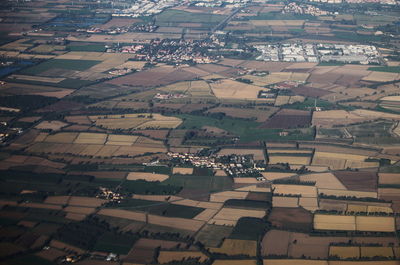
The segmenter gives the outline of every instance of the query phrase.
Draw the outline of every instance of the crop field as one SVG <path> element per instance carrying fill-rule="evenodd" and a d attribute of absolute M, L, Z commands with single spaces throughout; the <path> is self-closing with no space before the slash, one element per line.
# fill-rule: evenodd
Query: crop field
<path fill-rule="evenodd" d="M 340 258 L 341 259 L 348 259 L 352 258 L 357 259 L 360 257 L 360 248 L 356 246 L 352 247 L 344 246 L 345 247 L 339 246 L 330 246 L 329 251 L 329 256 L 336 256 Z"/>
<path fill-rule="evenodd" d="M 215 248 L 209 248 L 208 250 L 213 253 L 219 253 L 229 255 L 229 256 L 234 255 L 247 255 L 251 257 L 257 256 L 256 255 L 257 243 L 258 242 L 249 240 L 229 239 L 225 239 L 222 244 L 221 247 Z"/>
<path fill-rule="evenodd" d="M 328 264 L 328 261 L 320 260 L 314 260 L 294 259 L 264 259 L 263 262 L 264 265 L 331 265 L 331 261 L 330 260 Z M 336 265 L 343 264 L 338 261 L 339 263 Z"/>
<path fill-rule="evenodd" d="M 338 178 L 338 179 L 346 188 L 350 190 L 361 191 L 366 191 L 370 192 L 376 191 L 377 187 L 377 174 L 373 172 L 362 172 L 342 171 L 338 171 L 333 174 Z"/>
<path fill-rule="evenodd" d="M 400 184 L 400 174 L 392 173 L 378 173 L 379 180 L 379 184 Z"/>
<path fill-rule="evenodd" d="M 168 66 L 158 67 L 136 73 L 130 74 L 120 77 L 114 79 L 105 83 L 120 86 L 130 86 L 133 84 L 138 87 L 152 87 L 166 85 L 174 83 L 180 81 L 191 80 L 196 78 L 196 74 L 180 69 L 175 69 L 171 67 Z"/>
<path fill-rule="evenodd" d="M 221 244 L 224 239 L 228 237 L 231 233 L 233 228 L 229 226 L 212 225 L 206 224 L 197 234 L 195 239 L 201 242 L 206 246 L 209 247 L 217 247 Z"/>
<path fill-rule="evenodd" d="M 307 111 L 293 110 L 287 109 L 283 109 L 278 112 L 267 120 L 261 127 L 264 128 L 277 128 L 288 129 L 293 128 L 304 127 L 310 124 L 311 120 L 311 113 Z"/>
<path fill-rule="evenodd" d="M 233 149 L 223 148 L 225 149 L 221 149 L 221 151 L 217 154 L 222 155 L 230 155 L 234 154 L 239 155 L 253 155 L 254 160 L 265 160 L 263 150 L 259 149 Z"/>
<path fill-rule="evenodd" d="M 199 262 L 204 262 L 209 258 L 201 252 L 197 251 L 166 251 L 162 250 L 162 252 L 161 250 L 157 259 L 159 263 L 163 264 L 165 263 L 169 263 L 173 261 L 181 261 L 187 259 L 193 259 L 195 258 L 199 260 Z"/>
<path fill-rule="evenodd" d="M 243 108 L 221 107 L 217 107 L 209 110 L 207 111 L 210 113 L 225 113 L 225 115 L 236 118 L 240 118 L 249 119 L 256 118 L 256 121 L 260 122 L 264 122 L 267 119 L 278 110 L 274 107 L 262 108 L 256 108 L 252 109 L 248 108 Z"/>
<path fill-rule="evenodd" d="M 295 229 L 301 231 L 310 231 L 312 227 L 313 219 L 312 214 L 308 211 L 302 208 L 290 208 L 274 207 L 268 217 L 268 221 L 272 223 L 276 227 L 279 229 Z"/>
<path fill-rule="evenodd" d="M 237 222 L 240 218 L 245 217 L 254 217 L 261 218 L 265 216 L 265 211 L 259 210 L 253 210 L 230 208 L 223 208 L 207 223 L 211 224 L 224 225 L 236 225 Z"/>
<path fill-rule="evenodd" d="M 314 217 L 314 229 L 321 230 L 336 230 L 355 231 L 356 229 L 356 223 L 355 225 L 356 217 L 354 216 L 347 216 L 331 215 L 315 214 Z"/>
<path fill-rule="evenodd" d="M 273 188 L 275 194 L 295 195 L 299 195 L 303 197 L 317 197 L 317 188 L 314 186 L 301 185 L 289 184 L 272 184 L 272 190 Z"/>
<path fill-rule="evenodd" d="M 303 156 L 297 155 L 293 156 L 286 154 L 272 154 L 274 155 L 269 154 L 269 164 L 288 163 L 288 164 L 299 165 L 309 165 L 311 161 L 311 157 L 309 156 Z"/>
<path fill-rule="evenodd" d="M 335 153 L 316 151 L 313 158 L 312 165 L 323 166 L 327 166 L 334 170 L 338 170 L 348 168 L 371 168 L 380 166 L 378 162 L 364 162 L 369 157 L 367 156 L 348 154 Z"/>
<path fill-rule="evenodd" d="M 364 231 L 387 232 L 391 232 L 395 230 L 395 222 L 393 217 L 386 217 L 364 216 L 352 216 L 338 215 L 334 215 L 314 214 L 314 229 L 321 230 L 333 230 L 356 231 Z"/>
<path fill-rule="evenodd" d="M 193 173 L 193 168 L 176 167 L 174 167 L 172 173 L 175 174 L 188 175 L 192 175 Z"/>
<path fill-rule="evenodd" d="M 164 128 L 169 129 L 178 127 L 182 121 L 178 118 L 174 117 L 170 117 L 164 116 L 160 114 L 149 114 L 145 113 L 143 114 L 131 114 L 117 115 L 95 116 L 91 116 L 89 117 L 97 126 L 109 129 L 150 129 L 157 128 L 155 129 Z"/>
<path fill-rule="evenodd" d="M 213 83 L 211 83 L 211 87 L 214 94 L 217 98 L 224 99 L 229 99 L 250 100 L 257 100 L 259 91 L 263 89 L 257 86 L 236 81 L 228 79 L 223 79 L 225 80 L 216 81 Z"/>
<path fill-rule="evenodd" d="M 255 260 L 228 260 L 224 259 L 222 260 L 216 260 L 211 264 L 214 265 L 256 265 L 257 263 L 257 261 Z"/>
<path fill-rule="evenodd" d="M 273 196 L 272 203 L 273 207 L 284 207 L 295 208 L 299 206 L 299 198 L 297 197 L 289 197 L 277 196 Z"/>
<path fill-rule="evenodd" d="M 153 181 L 159 181 L 161 182 L 169 178 L 169 176 L 164 174 L 160 174 L 144 172 L 132 172 L 128 174 L 127 179 L 128 180 L 144 180 L 152 182 Z"/>
<path fill-rule="evenodd" d="M 315 186 L 319 188 L 338 189 L 346 189 L 346 188 L 342 183 L 334 174 L 330 173 L 318 173 L 316 174 L 311 174 L 301 175 L 300 178 L 301 181 L 314 181 L 316 182 Z"/>

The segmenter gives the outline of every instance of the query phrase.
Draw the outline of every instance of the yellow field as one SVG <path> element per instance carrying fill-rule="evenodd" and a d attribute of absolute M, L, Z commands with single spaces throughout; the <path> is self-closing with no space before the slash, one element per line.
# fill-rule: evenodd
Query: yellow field
<path fill-rule="evenodd" d="M 318 197 L 310 198 L 301 197 L 299 200 L 299 206 L 300 206 L 312 212 L 319 209 L 318 201 Z"/>
<path fill-rule="evenodd" d="M 182 123 L 181 119 L 174 117 L 170 117 L 157 114 L 140 113 L 138 114 L 112 115 L 98 116 L 89 116 L 90 120 L 94 122 L 98 126 L 110 129 L 140 129 L 163 128 L 172 129 L 178 127 Z"/>
<path fill-rule="evenodd" d="M 393 248 L 391 247 L 377 247 L 373 246 L 375 247 L 360 247 L 361 251 L 361 257 L 370 257 L 372 258 L 376 256 L 386 257 L 390 257 L 392 258 L 394 257 Z"/>
<path fill-rule="evenodd" d="M 343 196 L 347 196 L 361 198 L 365 197 L 376 198 L 378 197 L 377 192 L 356 191 L 348 190 L 328 189 L 320 188 L 318 189 L 319 193 L 323 193 L 326 195 Z"/>
<path fill-rule="evenodd" d="M 357 246 L 330 246 L 329 249 L 329 256 L 336 256 L 342 259 L 355 258 L 359 258 L 360 256 L 360 248 Z"/>
<path fill-rule="evenodd" d="M 264 259 L 263 262 L 264 265 L 326 265 L 330 265 L 330 263 L 328 264 L 328 261 L 320 260 L 314 260 L 288 259 L 275 259 L 277 260 L 271 259 Z"/>
<path fill-rule="evenodd" d="M 367 156 L 352 154 L 348 154 L 329 152 L 316 151 L 313 158 L 312 164 L 320 166 L 328 166 L 332 169 L 336 170 L 348 168 L 363 168 L 378 167 L 380 163 L 374 162 L 365 162 L 363 161 L 369 157 Z"/>
<path fill-rule="evenodd" d="M 74 143 L 77 144 L 100 144 L 100 145 L 104 144 L 107 138 L 107 134 L 95 133 L 79 133 L 79 134 L 75 140 Z"/>
<path fill-rule="evenodd" d="M 365 205 L 360 205 L 348 204 L 347 207 L 347 212 L 355 212 L 353 213 L 362 212 L 367 212 L 367 206 Z"/>
<path fill-rule="evenodd" d="M 195 258 L 199 260 L 199 262 L 204 262 L 209 258 L 201 252 L 199 251 L 167 251 L 163 250 L 159 252 L 159 255 L 157 259 L 158 263 L 165 264 L 163 263 L 168 263 L 174 261 L 180 261 L 191 258 Z"/>
<path fill-rule="evenodd" d="M 225 239 L 221 247 L 217 248 L 209 248 L 208 250 L 211 252 L 216 253 L 220 253 L 228 255 L 247 255 L 251 257 L 257 256 L 256 255 L 257 243 L 258 242 L 249 240 L 229 239 Z"/>
<path fill-rule="evenodd" d="M 334 230 L 357 231 L 364 231 L 387 232 L 391 232 L 395 231 L 395 221 L 394 217 L 387 217 L 365 216 L 354 216 L 336 215 L 332 215 L 314 214 L 314 228 L 321 230 Z"/>
<path fill-rule="evenodd" d="M 274 172 L 261 172 L 262 176 L 268 180 L 272 181 L 272 180 L 284 178 L 290 177 L 294 175 L 293 173 Z"/>
<path fill-rule="evenodd" d="M 262 210 L 249 210 L 245 209 L 227 208 L 223 208 L 208 222 L 212 224 L 212 223 L 216 222 L 220 223 L 224 221 L 232 221 L 235 223 L 242 217 L 252 217 L 261 218 L 265 216 L 266 212 Z M 230 224 L 233 222 L 227 222 Z"/>
<path fill-rule="evenodd" d="M 382 101 L 400 101 L 400 96 L 387 96 L 379 99 Z"/>
<path fill-rule="evenodd" d="M 277 196 L 273 196 L 272 201 L 273 208 L 274 207 L 298 207 L 299 205 L 299 198 L 297 197 L 289 197 Z"/>
<path fill-rule="evenodd" d="M 286 163 L 298 165 L 309 165 L 311 161 L 311 157 L 303 156 L 286 156 L 272 155 L 274 156 L 269 156 L 269 164 Z"/>
<path fill-rule="evenodd" d="M 233 199 L 244 199 L 247 197 L 248 193 L 248 192 L 230 191 L 223 191 L 225 192 L 220 192 L 211 194 L 210 197 L 210 201 L 213 202 L 225 202 L 226 200 Z"/>
<path fill-rule="evenodd" d="M 200 213 L 192 219 L 199 220 L 207 222 L 218 212 L 218 210 L 210 209 L 206 209 Z"/>
<path fill-rule="evenodd" d="M 356 219 L 356 227 L 358 231 L 366 231 L 387 232 L 391 232 L 395 231 L 395 221 L 394 217 L 387 217 L 365 216 L 357 216 Z"/>
<path fill-rule="evenodd" d="M 248 177 L 234 177 L 233 179 L 234 183 L 247 184 L 256 184 L 260 182 L 255 178 L 249 177 Z"/>
<path fill-rule="evenodd" d="M 216 260 L 211 264 L 214 265 L 257 265 L 257 261 L 255 260 L 227 260 L 223 259 L 225 260 Z"/>
<path fill-rule="evenodd" d="M 331 173 L 319 173 L 315 174 L 311 174 L 301 175 L 300 178 L 301 181 L 314 181 L 317 183 L 314 185 L 320 188 L 337 189 L 344 190 L 346 189 L 344 185 Z"/>
<path fill-rule="evenodd" d="M 263 88 L 253 85 L 247 84 L 240 82 L 228 79 L 217 81 L 211 84 L 212 91 L 217 98 L 229 99 L 250 100 L 257 100 L 259 91 Z"/>
<path fill-rule="evenodd" d="M 272 184 L 272 190 L 273 188 L 275 194 L 297 195 L 301 195 L 303 197 L 317 197 L 317 190 L 315 186 L 298 185 L 282 184 Z"/>
<path fill-rule="evenodd" d="M 290 100 L 290 96 L 280 95 L 278 95 L 275 100 L 274 106 L 280 106 L 288 104 L 289 100 Z"/>
<path fill-rule="evenodd" d="M 332 215 L 319 214 L 315 214 L 313 224 L 314 222 L 314 229 L 321 230 L 336 230 L 355 231 L 356 229 L 355 220 L 355 216 Z"/>
<path fill-rule="evenodd" d="M 188 168 L 178 167 L 174 167 L 173 170 L 173 174 L 191 175 L 193 174 L 193 168 Z"/>
<path fill-rule="evenodd" d="M 389 207 L 381 206 L 374 206 L 372 205 L 367 207 L 367 212 L 370 213 L 382 213 L 382 212 L 386 213 L 390 214 L 388 213 L 393 213 L 393 209 Z"/>
<path fill-rule="evenodd" d="M 130 172 L 127 177 L 127 180 L 144 180 L 152 182 L 156 181 L 160 181 L 161 182 L 169 178 L 169 176 L 165 174 L 160 174 L 145 172 Z"/>
<path fill-rule="evenodd" d="M 329 265 L 398 265 L 398 261 L 394 260 L 395 261 L 329 261 Z"/>

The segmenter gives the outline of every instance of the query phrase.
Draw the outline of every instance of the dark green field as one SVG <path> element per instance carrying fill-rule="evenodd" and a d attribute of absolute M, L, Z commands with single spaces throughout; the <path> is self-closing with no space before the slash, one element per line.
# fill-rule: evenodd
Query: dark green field
<path fill-rule="evenodd" d="M 83 60 L 61 59 L 53 59 L 48 61 L 41 63 L 40 64 L 21 71 L 22 74 L 31 75 L 37 75 L 49 70 L 54 69 L 61 69 L 79 71 L 83 71 L 101 62 L 101 61 L 87 60 Z"/>

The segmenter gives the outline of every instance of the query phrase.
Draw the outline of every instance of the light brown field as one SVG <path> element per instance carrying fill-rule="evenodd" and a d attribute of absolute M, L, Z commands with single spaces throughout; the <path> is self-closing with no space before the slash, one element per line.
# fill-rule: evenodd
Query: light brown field
<path fill-rule="evenodd" d="M 297 197 L 289 197 L 277 196 L 273 196 L 272 201 L 273 208 L 274 207 L 298 207 L 299 205 L 299 198 Z"/>
<path fill-rule="evenodd" d="M 218 212 L 218 210 L 210 209 L 206 209 L 200 213 L 192 219 L 199 220 L 207 222 Z"/>
<path fill-rule="evenodd" d="M 383 212 L 388 214 L 393 213 L 393 209 L 389 207 L 383 206 L 379 206 L 369 205 L 367 208 L 367 212 L 370 213 L 381 213 Z"/>
<path fill-rule="evenodd" d="M 296 175 L 292 173 L 275 172 L 261 172 L 262 176 L 268 180 L 273 181 L 271 180 L 286 178 Z"/>
<path fill-rule="evenodd" d="M 78 133 L 60 132 L 62 133 L 52 134 L 54 135 L 49 135 L 43 140 L 41 140 L 45 142 L 56 143 L 71 143 L 75 140 L 78 135 Z M 39 139 L 40 141 L 40 138 Z"/>
<path fill-rule="evenodd" d="M 361 257 L 368 257 L 372 258 L 377 256 L 384 257 L 388 257 L 392 258 L 394 257 L 393 248 L 391 247 L 374 247 L 376 246 L 370 247 L 362 247 L 364 246 L 360 247 L 361 255 Z"/>
<path fill-rule="evenodd" d="M 220 223 L 227 220 L 230 225 L 232 220 L 235 224 L 241 217 L 252 217 L 261 218 L 265 216 L 265 211 L 259 210 L 235 209 L 237 208 L 222 208 L 209 222 L 209 224 Z"/>
<path fill-rule="evenodd" d="M 263 88 L 253 85 L 247 84 L 240 82 L 227 79 L 215 82 L 210 85 L 215 96 L 219 98 L 225 99 L 256 100 L 259 92 Z"/>
<path fill-rule="evenodd" d="M 138 113 L 138 114 L 113 115 L 99 116 L 90 116 L 89 118 L 98 126 L 110 129 L 144 129 L 161 128 L 172 129 L 177 127 L 182 123 L 181 119 L 174 117 L 170 117 L 159 114 Z"/>
<path fill-rule="evenodd" d="M 394 217 L 388 217 L 368 216 L 356 216 L 356 229 L 359 231 L 366 231 L 387 232 L 391 232 L 395 231 L 395 221 Z"/>
<path fill-rule="evenodd" d="M 66 206 L 68 207 L 64 208 L 64 211 L 69 213 L 86 214 L 84 215 L 91 214 L 95 211 L 95 208 L 86 207 L 72 206 Z"/>
<path fill-rule="evenodd" d="M 265 160 L 263 150 L 259 149 L 232 149 L 224 148 L 217 154 L 220 155 L 230 155 L 234 154 L 239 155 L 253 155 L 254 159 L 257 160 Z"/>
<path fill-rule="evenodd" d="M 84 214 L 69 212 L 68 211 L 65 217 L 67 219 L 75 221 L 80 221 L 84 220 L 87 216 L 87 214 Z"/>
<path fill-rule="evenodd" d="M 256 255 L 257 243 L 256 241 L 247 240 L 231 239 L 225 239 L 221 247 L 217 248 L 209 248 L 208 250 L 213 253 L 220 253 L 228 255 L 250 255 L 248 256 L 253 257 Z"/>
<path fill-rule="evenodd" d="M 301 175 L 300 178 L 301 181 L 314 181 L 316 182 L 315 186 L 319 188 L 337 189 L 344 190 L 347 188 L 331 173 L 317 173 L 315 174 L 311 174 Z"/>
<path fill-rule="evenodd" d="M 227 260 L 223 259 L 225 260 L 216 260 L 211 264 L 214 265 L 257 265 L 257 261 L 255 260 Z"/>
<path fill-rule="evenodd" d="M 380 261 L 376 260 L 378 261 L 329 261 L 329 265 L 398 265 L 398 261 Z"/>
<path fill-rule="evenodd" d="M 158 257 L 158 262 L 162 264 L 167 263 L 174 261 L 181 261 L 186 259 L 195 258 L 199 260 L 199 262 L 204 262 L 209 258 L 201 252 L 199 251 L 169 251 L 161 250 Z"/>
<path fill-rule="evenodd" d="M 396 173 L 378 173 L 379 179 L 379 184 L 400 184 L 400 174 Z"/>
<path fill-rule="evenodd" d="M 366 205 L 362 205 L 348 204 L 347 207 L 347 212 L 355 212 L 353 213 L 362 212 L 367 212 L 367 207 Z"/>
<path fill-rule="evenodd" d="M 384 72 L 374 72 L 374 71 L 369 74 L 369 75 L 362 78 L 362 80 L 366 81 L 379 82 L 388 82 L 400 79 L 400 74 L 396 73 Z"/>
<path fill-rule="evenodd" d="M 101 209 L 98 213 L 99 215 L 103 215 L 108 216 L 122 218 L 136 221 L 145 222 L 146 222 L 146 214 L 142 212 L 135 212 L 126 210 L 114 209 L 104 208 L 106 209 Z"/>
<path fill-rule="evenodd" d="M 192 175 L 193 173 L 193 168 L 188 168 L 178 167 L 174 167 L 173 170 L 173 174 L 189 175 Z"/>
<path fill-rule="evenodd" d="M 169 178 L 169 176 L 165 174 L 160 174 L 145 172 L 130 172 L 127 177 L 127 180 L 144 180 L 152 182 L 156 181 L 160 181 L 161 182 Z"/>
<path fill-rule="evenodd" d="M 317 188 L 314 186 L 299 185 L 281 184 L 272 184 L 272 190 L 273 188 L 275 194 L 297 195 L 301 195 L 303 197 L 317 197 Z"/>
<path fill-rule="evenodd" d="M 269 156 L 269 163 L 271 164 L 286 163 L 298 165 L 309 165 L 311 161 L 311 157 L 303 156 L 286 156 L 288 155 L 282 156 L 276 155 L 273 155 Z"/>
<path fill-rule="evenodd" d="M 64 127 L 68 125 L 69 124 L 60 121 L 56 121 L 57 120 L 53 121 L 44 121 L 37 125 L 35 128 L 40 129 L 45 129 L 52 130 L 54 131 L 59 130 Z"/>
<path fill-rule="evenodd" d="M 313 224 L 314 222 L 314 229 L 321 230 L 336 230 L 355 231 L 356 227 L 355 223 L 356 219 L 355 216 L 330 215 L 320 214 L 315 214 Z"/>
<path fill-rule="evenodd" d="M 320 260 L 314 260 L 294 259 L 275 259 L 277 260 L 271 259 L 264 259 L 263 262 L 264 265 L 326 265 L 330 265 L 330 263 L 328 264 L 328 261 Z"/>
<path fill-rule="evenodd" d="M 253 25 L 258 27 L 269 26 L 301 26 L 303 25 L 305 21 L 303 20 L 250 20 L 250 21 Z"/>
<path fill-rule="evenodd" d="M 366 117 L 362 117 L 351 112 L 348 112 L 344 110 L 329 110 L 327 111 L 317 111 L 313 112 L 312 123 L 312 124 L 317 126 L 320 127 L 331 127 L 334 125 L 346 125 L 350 124 L 365 121 L 370 119 Z"/>
<path fill-rule="evenodd" d="M 69 201 L 69 205 L 76 206 L 94 207 L 98 207 L 105 203 L 107 201 L 102 199 L 89 197 L 85 197 L 71 196 L 70 200 Z"/>
<path fill-rule="evenodd" d="M 100 145 L 104 144 L 107 138 L 107 134 L 95 133 L 79 133 L 79 134 L 75 140 L 74 143 L 77 144 L 100 144 Z"/>
<path fill-rule="evenodd" d="M 323 193 L 326 195 L 343 196 L 347 196 L 361 198 L 365 198 L 367 197 L 372 198 L 376 198 L 378 197 L 377 192 L 359 191 L 345 190 L 331 189 L 319 188 L 318 191 L 320 194 Z"/>
<path fill-rule="evenodd" d="M 342 259 L 357 258 L 361 257 L 360 256 L 360 248 L 357 246 L 330 246 L 329 249 L 329 256 L 336 256 Z"/>
<path fill-rule="evenodd" d="M 256 184 L 260 182 L 255 178 L 249 177 L 236 177 L 234 178 L 233 179 L 234 183 L 241 184 Z"/>
<path fill-rule="evenodd" d="M 58 204 L 63 205 L 67 204 L 67 203 L 69 200 L 70 196 L 48 196 L 44 202 L 46 203 L 53 204 Z"/>
<path fill-rule="evenodd" d="M 188 219 L 180 218 L 166 217 L 148 214 L 148 223 L 152 224 L 157 225 L 174 228 L 186 230 L 195 232 L 199 230 L 204 224 L 204 222 L 199 220 Z"/>
<path fill-rule="evenodd" d="M 248 193 L 248 192 L 230 191 L 223 191 L 225 192 L 220 192 L 211 194 L 210 197 L 210 202 L 225 202 L 226 200 L 233 199 L 244 199 L 247 197 Z"/>

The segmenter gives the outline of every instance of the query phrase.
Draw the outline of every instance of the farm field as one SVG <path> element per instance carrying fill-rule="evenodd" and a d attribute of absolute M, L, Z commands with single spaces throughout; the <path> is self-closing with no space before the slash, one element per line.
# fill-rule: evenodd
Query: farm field
<path fill-rule="evenodd" d="M 399 5 L 392 0 L 360 1 L 345 0 L 332 3 L 313 1 L 208 0 L 62 1 L 41 0 L 37 1 L 4 1 L 0 9 L 0 265 L 49 265 L 69 263 L 84 265 L 200 265 L 398 265 L 400 257 L 400 108 Z"/>

